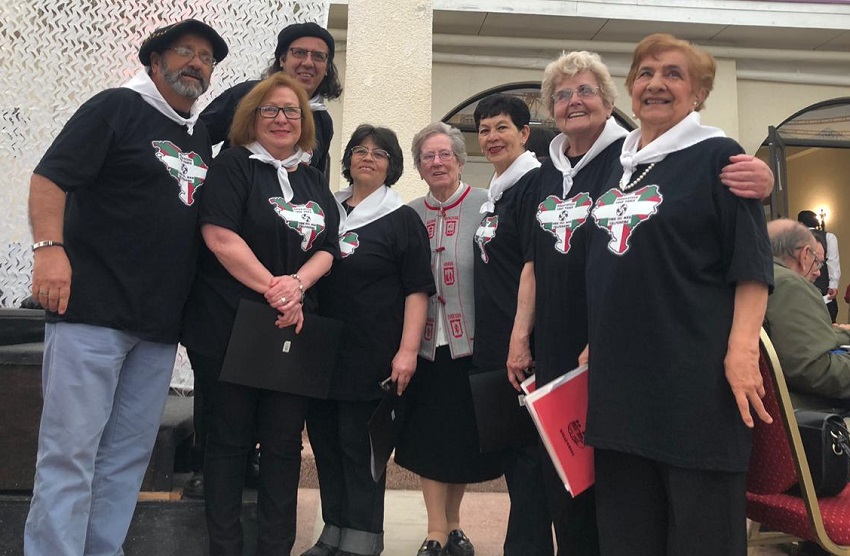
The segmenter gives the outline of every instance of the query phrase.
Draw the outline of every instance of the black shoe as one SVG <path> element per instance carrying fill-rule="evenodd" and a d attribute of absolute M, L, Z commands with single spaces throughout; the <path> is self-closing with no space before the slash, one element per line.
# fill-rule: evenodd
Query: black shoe
<path fill-rule="evenodd" d="M 199 472 L 194 472 L 184 485 L 183 490 L 184 496 L 192 498 L 204 498 L 204 486 L 203 473 Z"/>
<path fill-rule="evenodd" d="M 426 540 L 422 544 L 419 549 L 416 556 L 444 556 L 447 554 L 444 549 L 438 541 L 434 540 Z"/>
<path fill-rule="evenodd" d="M 455 529 L 449 533 L 446 548 L 446 553 L 451 556 L 475 556 L 475 551 L 474 546 L 461 529 Z"/>
<path fill-rule="evenodd" d="M 343 553 L 338 551 L 336 547 L 332 547 L 318 540 L 315 545 L 301 555 L 302 556 L 338 556 Z"/>

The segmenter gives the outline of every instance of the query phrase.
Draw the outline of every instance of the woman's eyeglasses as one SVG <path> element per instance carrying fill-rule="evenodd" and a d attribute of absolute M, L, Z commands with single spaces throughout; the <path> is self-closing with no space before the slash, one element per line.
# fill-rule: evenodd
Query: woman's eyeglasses
<path fill-rule="evenodd" d="M 388 161 L 391 155 L 385 150 L 377 148 L 373 150 L 363 146 L 356 146 L 349 149 L 353 158 L 364 158 L 370 154 L 375 161 Z"/>
<path fill-rule="evenodd" d="M 280 107 L 269 105 L 258 106 L 256 110 L 260 115 L 262 117 L 271 119 L 276 118 L 279 112 L 282 112 L 285 118 L 291 120 L 300 119 L 302 114 L 301 108 L 292 106 Z"/>

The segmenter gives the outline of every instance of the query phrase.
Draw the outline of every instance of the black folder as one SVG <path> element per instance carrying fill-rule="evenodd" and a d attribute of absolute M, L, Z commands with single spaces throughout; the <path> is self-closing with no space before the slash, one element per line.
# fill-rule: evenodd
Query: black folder
<path fill-rule="evenodd" d="M 310 314 L 304 314 L 304 322 L 300 334 L 295 334 L 295 327 L 278 328 L 275 324 L 278 312 L 269 305 L 243 299 L 239 306 L 219 379 L 226 382 L 323 399 L 327 399 L 336 361 L 343 325 L 341 321 Z"/>
<path fill-rule="evenodd" d="M 496 370 L 472 373 L 469 378 L 472 395 L 481 452 L 486 453 L 498 451 L 508 448 L 515 448 L 533 445 L 536 441 L 538 435 L 528 410 L 521 403 L 521 394 L 515 390 L 508 380 L 506 368 Z"/>
<path fill-rule="evenodd" d="M 377 483 L 385 472 L 388 461 L 395 447 L 399 431 L 399 425 L 397 421 L 400 398 L 396 392 L 396 383 L 390 383 L 387 391 L 368 422 L 368 434 L 370 443 L 371 457 L 370 468 L 373 480 Z"/>

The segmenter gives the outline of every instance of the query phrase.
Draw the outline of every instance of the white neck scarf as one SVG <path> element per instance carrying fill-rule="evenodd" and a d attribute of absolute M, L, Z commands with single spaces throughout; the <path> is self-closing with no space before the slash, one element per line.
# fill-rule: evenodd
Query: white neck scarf
<path fill-rule="evenodd" d="M 135 91 L 140 94 L 143 100 L 169 119 L 181 125 L 186 125 L 188 135 L 193 135 L 193 130 L 199 115 L 199 110 L 196 102 L 192 105 L 189 118 L 185 118 L 179 115 L 166 101 L 150 77 L 145 69 L 141 69 L 135 76 L 122 86 Z"/>
<path fill-rule="evenodd" d="M 555 137 L 550 143 L 549 154 L 553 164 L 563 175 L 563 192 L 562 199 L 566 198 L 572 186 L 574 177 L 599 154 L 614 142 L 627 135 L 627 131 L 617 123 L 613 117 L 609 117 L 600 135 L 587 152 L 581 158 L 576 166 L 572 167 L 571 163 L 564 151 L 569 140 L 568 136 L 562 133 Z"/>
<path fill-rule="evenodd" d="M 327 107 L 324 104 L 324 99 L 322 96 L 317 94 L 309 100 L 310 109 L 314 112 L 321 111 L 327 111 Z"/>
<path fill-rule="evenodd" d="M 294 154 L 282 160 L 277 159 L 270 154 L 260 143 L 256 141 L 245 146 L 246 149 L 253 153 L 249 158 L 274 166 L 277 171 L 277 175 L 281 191 L 285 202 L 290 202 L 294 195 L 288 176 L 288 169 L 296 168 L 303 161 L 305 153 L 297 146 Z"/>
<path fill-rule="evenodd" d="M 640 129 L 633 130 L 627 136 L 622 149 L 620 160 L 624 172 L 621 182 L 627 185 L 630 181 L 635 169 L 638 165 L 662 161 L 670 153 L 685 149 L 707 139 L 717 137 L 725 137 L 725 133 L 718 128 L 701 125 L 699 113 L 692 112 L 677 124 L 650 143 L 638 151 L 642 135 Z"/>
<path fill-rule="evenodd" d="M 349 215 L 342 204 L 353 195 L 353 185 L 334 193 L 340 214 L 339 234 L 341 236 L 349 231 L 362 227 L 401 207 L 404 203 L 400 196 L 387 186 L 382 185 L 357 204 Z"/>
<path fill-rule="evenodd" d="M 479 212 L 484 213 L 493 212 L 495 209 L 495 203 L 502 197 L 503 193 L 509 189 L 523 176 L 529 171 L 541 165 L 532 152 L 525 151 L 500 175 L 494 174 L 488 190 L 488 201 L 481 205 Z"/>

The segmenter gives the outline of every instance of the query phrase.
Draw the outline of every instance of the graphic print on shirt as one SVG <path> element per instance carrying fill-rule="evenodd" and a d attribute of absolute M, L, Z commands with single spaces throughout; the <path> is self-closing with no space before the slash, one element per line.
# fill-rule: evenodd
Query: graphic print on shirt
<path fill-rule="evenodd" d="M 592 206 L 592 201 L 588 193 L 580 193 L 569 199 L 563 200 L 552 194 L 539 204 L 536 218 L 542 229 L 548 232 L 555 237 L 554 249 L 563 254 L 569 253 L 570 248 L 570 242 L 574 232 L 586 221 Z"/>
<path fill-rule="evenodd" d="M 339 245 L 341 253 L 341 257 L 345 258 L 353 254 L 360 244 L 358 234 L 352 230 L 339 236 Z"/>
<path fill-rule="evenodd" d="M 302 236 L 301 249 L 306 252 L 311 248 L 315 240 L 325 230 L 325 215 L 321 207 L 316 202 L 309 201 L 303 205 L 288 203 L 281 197 L 271 197 L 268 202 L 274 207 L 276 214 L 282 218 L 290 229 L 294 230 Z"/>
<path fill-rule="evenodd" d="M 611 237 L 608 247 L 611 252 L 617 255 L 624 255 L 630 247 L 629 240 L 636 227 L 656 213 L 664 198 L 660 193 L 658 185 L 648 185 L 633 192 L 623 192 L 615 187 L 599 197 L 592 212 L 597 226 L 607 231 Z"/>
<path fill-rule="evenodd" d="M 474 239 L 481 252 L 480 257 L 484 263 L 489 263 L 489 256 L 486 251 L 486 244 L 493 240 L 496 234 L 496 231 L 498 227 L 498 215 L 484 218 L 475 233 Z"/>
<path fill-rule="evenodd" d="M 166 166 L 168 172 L 177 182 L 179 186 L 179 198 L 186 206 L 192 206 L 195 201 L 195 193 L 204 183 L 208 167 L 199 154 L 193 152 L 185 153 L 171 141 L 164 140 L 160 141 L 152 141 L 155 156 Z"/>

